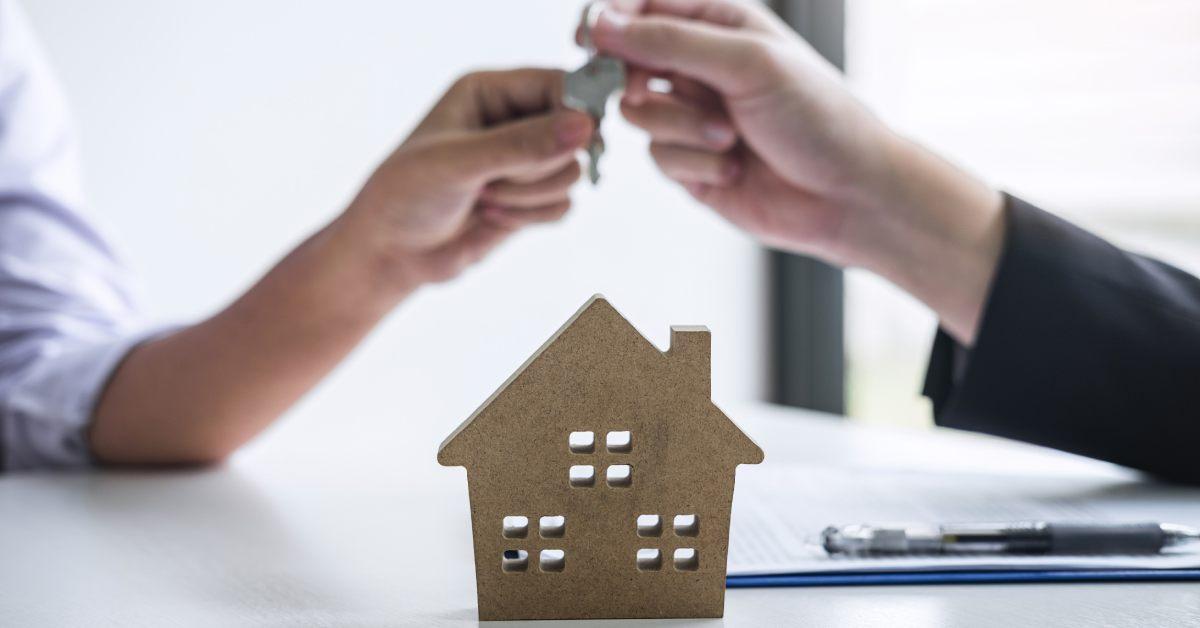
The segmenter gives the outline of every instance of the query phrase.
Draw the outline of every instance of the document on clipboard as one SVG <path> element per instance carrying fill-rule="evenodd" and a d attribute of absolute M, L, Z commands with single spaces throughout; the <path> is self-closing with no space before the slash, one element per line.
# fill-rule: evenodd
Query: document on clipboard
<path fill-rule="evenodd" d="M 1200 489 L 1120 479 L 1061 476 L 1034 476 L 839 469 L 793 465 L 766 466 L 739 470 L 731 526 L 728 571 L 730 586 L 777 586 L 811 584 L 971 582 L 1031 581 L 1040 579 L 1093 580 L 1126 573 L 1154 579 L 1200 579 L 1200 554 L 1193 545 L 1152 555 L 1030 555 L 956 554 L 882 556 L 829 555 L 821 545 L 820 532 L 829 525 L 894 522 L 955 523 L 1021 521 L 1048 521 L 1082 523 L 1124 523 L 1162 521 L 1200 527 Z"/>

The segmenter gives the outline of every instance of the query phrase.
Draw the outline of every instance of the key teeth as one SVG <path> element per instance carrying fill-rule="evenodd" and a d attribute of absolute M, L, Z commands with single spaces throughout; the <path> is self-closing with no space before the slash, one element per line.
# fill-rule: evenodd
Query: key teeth
<path fill-rule="evenodd" d="M 595 121 L 596 130 L 592 140 L 587 149 L 589 160 L 588 177 L 593 185 L 597 185 L 600 178 L 599 160 L 605 151 L 604 141 L 600 134 L 600 127 L 606 112 L 608 102 L 616 92 L 623 88 L 627 79 L 624 64 L 610 57 L 592 55 L 584 66 L 566 74 L 564 78 L 563 104 L 570 108 L 583 111 L 592 116 Z"/>
<path fill-rule="evenodd" d="M 602 136 L 597 131 L 588 147 L 587 151 L 589 159 L 589 178 L 593 185 L 597 185 L 600 178 L 599 161 L 605 150 L 605 144 Z"/>

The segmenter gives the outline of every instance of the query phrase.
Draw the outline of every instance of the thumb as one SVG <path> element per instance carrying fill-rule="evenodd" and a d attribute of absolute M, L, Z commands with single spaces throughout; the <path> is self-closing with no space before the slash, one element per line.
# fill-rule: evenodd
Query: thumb
<path fill-rule="evenodd" d="M 604 10 L 592 32 L 597 49 L 633 64 L 657 71 L 678 73 L 705 83 L 727 96 L 736 97 L 757 91 L 774 83 L 769 48 L 761 33 L 682 17 L 655 14 L 631 16 L 617 11 Z"/>
<path fill-rule="evenodd" d="M 493 179 L 518 175 L 556 160 L 571 156 L 589 140 L 593 131 L 593 122 L 589 115 L 573 110 L 559 110 L 541 115 L 524 118 L 482 130 L 462 134 L 446 143 L 439 156 L 455 170 L 471 178 Z"/>

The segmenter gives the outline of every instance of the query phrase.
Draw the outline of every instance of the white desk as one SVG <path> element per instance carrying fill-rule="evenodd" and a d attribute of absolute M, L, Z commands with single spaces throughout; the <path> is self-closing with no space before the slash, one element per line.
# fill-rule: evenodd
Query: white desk
<path fill-rule="evenodd" d="M 110 473 L 0 477 L 0 626 L 465 626 L 475 624 L 475 597 L 464 471 L 437 467 L 432 448 L 423 457 L 403 453 L 393 458 L 337 449 L 316 455 L 240 460 L 214 471 L 174 473 Z M 774 626 L 1193 626 L 1200 625 L 1200 584 L 1055 585 L 943 586 L 730 590 L 724 620 L 641 622 L 637 625 Z M 1135 476 L 1110 466 L 966 434 L 882 429 L 754 405 L 731 412 L 767 452 L 767 463 L 793 460 L 833 467 L 915 468 L 1021 473 L 1035 463 L 1053 474 L 1085 474 L 1128 486 Z M 529 623 L 542 628 L 557 622 Z"/>

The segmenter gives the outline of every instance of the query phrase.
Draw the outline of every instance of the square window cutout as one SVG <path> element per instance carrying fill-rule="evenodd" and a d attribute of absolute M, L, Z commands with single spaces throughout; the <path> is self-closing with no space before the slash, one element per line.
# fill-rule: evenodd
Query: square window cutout
<path fill-rule="evenodd" d="M 546 572 L 563 572 L 565 565 L 565 554 L 564 550 L 558 549 L 545 549 L 540 552 L 540 558 L 539 562 L 541 571 Z"/>
<path fill-rule="evenodd" d="M 564 516 L 542 516 L 539 521 L 540 536 L 543 538 L 562 538 L 565 534 L 565 528 L 566 520 Z"/>
<path fill-rule="evenodd" d="M 609 431 L 606 436 L 606 446 L 608 451 L 614 453 L 629 453 L 631 450 L 631 431 Z"/>
<path fill-rule="evenodd" d="M 511 549 L 509 550 L 504 550 L 502 554 L 502 570 L 505 572 L 523 572 L 527 570 L 528 564 L 528 552 L 524 550 Z"/>
<path fill-rule="evenodd" d="M 528 531 L 529 518 L 523 516 L 507 516 L 503 518 L 503 536 L 506 538 L 526 538 Z"/>
<path fill-rule="evenodd" d="M 571 452 L 583 454 L 592 453 L 595 451 L 595 437 L 594 432 L 588 431 L 576 431 L 570 433 L 568 439 L 569 448 Z"/>
<path fill-rule="evenodd" d="M 625 488 L 630 486 L 632 481 L 632 472 L 631 465 L 610 465 L 606 471 L 606 478 L 607 484 L 611 487 Z"/>
<path fill-rule="evenodd" d="M 595 480 L 595 470 L 593 466 L 589 465 L 572 465 L 569 470 L 569 482 L 572 487 L 590 487 L 594 486 Z"/>
<path fill-rule="evenodd" d="M 637 549 L 636 558 L 636 563 L 638 571 L 660 571 L 662 564 L 662 557 L 661 552 L 657 549 L 649 548 Z"/>
<path fill-rule="evenodd" d="M 693 548 L 679 548 L 674 551 L 674 565 L 676 570 L 681 571 L 697 571 L 699 566 L 698 552 Z"/>
<path fill-rule="evenodd" d="M 659 537 L 662 533 L 662 525 L 660 515 L 652 514 L 644 514 L 638 516 L 636 521 L 637 525 L 637 535 L 641 537 Z"/>
<path fill-rule="evenodd" d="M 698 536 L 699 530 L 699 516 L 692 514 L 685 515 L 675 515 L 673 522 L 673 526 L 675 534 L 682 537 L 693 537 Z"/>

